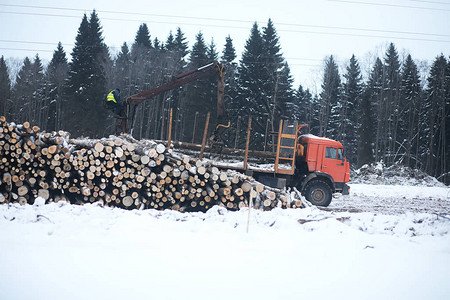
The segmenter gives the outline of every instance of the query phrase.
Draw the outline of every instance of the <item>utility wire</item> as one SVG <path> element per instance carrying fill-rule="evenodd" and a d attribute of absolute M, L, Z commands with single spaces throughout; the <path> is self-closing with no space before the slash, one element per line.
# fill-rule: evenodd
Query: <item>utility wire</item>
<path fill-rule="evenodd" d="M 53 50 L 49 50 L 35 49 L 29 49 L 15 48 L 1 47 L 0 50 L 5 50 L 22 51 L 43 52 L 53 52 Z"/>
<path fill-rule="evenodd" d="M 11 40 L 7 40 L 1 39 L 0 42 L 13 43 L 17 43 L 34 44 L 51 45 L 55 45 L 55 43 L 43 42 L 29 41 Z M 322 59 L 301 58 L 300 58 L 290 57 L 291 58 L 286 58 L 284 59 L 301 60 L 318 61 L 322 61 Z M 65 46 L 69 46 L 71 47 L 75 45 L 73 44 L 67 44 L 61 43 L 61 45 Z M 110 48 L 118 48 L 120 47 L 108 46 Z"/>
<path fill-rule="evenodd" d="M 328 32 L 317 32 L 309 31 L 289 30 L 284 30 L 282 31 L 289 32 L 293 32 L 314 34 L 327 35 L 351 36 L 356 37 L 377 38 L 391 39 L 410 40 L 419 41 L 436 42 L 440 42 L 449 43 L 450 41 L 450 40 L 440 40 L 432 39 L 405 37 L 392 36 L 372 35 L 343 33 L 333 32 L 334 33 Z"/>
<path fill-rule="evenodd" d="M 348 30 L 359 31 L 370 32 L 391 33 L 398 34 L 419 35 L 429 36 L 444 37 L 450 37 L 450 34 L 446 34 L 424 33 L 418 32 L 400 31 L 388 30 L 369 29 L 367 28 L 345 27 L 334 26 L 314 25 L 303 25 L 297 24 L 281 23 L 277 23 L 277 25 L 295 26 L 300 27 L 311 27 L 318 28 L 331 29 Z"/>
<path fill-rule="evenodd" d="M 407 0 L 412 2 L 427 3 L 435 4 L 444 5 L 450 5 L 450 3 L 446 2 L 432 1 L 416 0 Z"/>
<path fill-rule="evenodd" d="M 43 42 L 27 41 L 11 40 L 7 40 L 1 39 L 0 42 L 15 43 L 35 44 L 50 45 L 54 45 L 58 43 Z M 62 43 L 63 46 L 73 46 L 73 44 L 66 44 Z"/>
<path fill-rule="evenodd" d="M 443 40 L 431 39 L 408 37 L 386 36 L 363 34 L 340 33 L 338 32 L 321 32 L 315 31 L 297 30 L 279 29 L 278 32 L 304 33 L 312 34 L 329 35 L 352 36 L 356 37 L 379 38 L 393 39 L 410 40 L 422 41 L 433 42 L 443 42 L 448 43 L 450 40 Z M 56 17 L 61 17 L 80 18 L 77 16 L 60 15 L 52 14 L 36 13 L 18 12 L 0 12 L 1 13 L 13 14 L 26 15 L 49 16 Z M 183 23 L 177 23 L 182 25 L 197 26 L 203 26 L 224 28 L 247 29 L 247 27 L 233 26 L 217 25 L 205 24 Z M 124 21 L 131 21 L 135 22 L 139 21 L 135 19 L 128 19 L 106 18 L 102 18 L 103 20 Z M 158 21 L 153 21 L 153 20 L 149 23 L 154 23 L 173 24 L 172 22 Z M 147 22 L 144 20 L 139 20 L 141 22 Z M 447 34 L 442 36 L 448 36 Z"/>
<path fill-rule="evenodd" d="M 145 13 L 133 12 L 115 11 L 105 10 L 94 10 L 97 12 L 103 13 L 122 14 L 129 15 L 150 16 L 154 17 L 175 18 L 180 18 L 200 20 L 220 21 L 231 22 L 237 22 L 248 23 L 253 22 L 246 20 L 230 19 L 218 18 L 200 17 L 184 16 L 178 15 L 156 14 Z M 28 5 L 6 4 L 0 4 L 0 6 L 16 7 L 27 8 L 50 9 L 54 10 L 58 10 L 79 11 L 86 12 L 86 9 L 70 8 L 56 7 L 42 6 Z"/>
<path fill-rule="evenodd" d="M 50 50 L 30 49 L 14 48 L 10 48 L 0 47 L 0 50 L 11 50 L 20 51 L 39 52 L 54 52 Z M 289 66 L 298 66 L 317 67 L 323 67 L 323 65 L 317 64 L 312 64 L 294 63 L 288 63 Z M 252 62 L 250 61 L 245 63 L 256 64 L 268 64 L 264 62 Z M 324 60 L 316 59 L 304 59 L 298 58 L 300 60 L 307 60 L 318 61 L 322 61 Z M 295 60 L 296 58 L 291 58 L 289 59 Z"/>
<path fill-rule="evenodd" d="M 450 35 L 442 34 L 429 33 L 411 32 L 404 31 L 384 30 L 350 27 L 329 26 L 317 25 L 304 24 L 290 23 L 277 23 L 277 25 L 288 26 L 333 29 L 346 30 L 365 31 L 389 33 L 405 34 L 416 35 L 426 35 L 435 36 L 450 37 Z M 128 12 L 104 10 L 96 10 L 99 12 L 117 14 L 133 15 L 146 16 L 170 18 L 179 18 L 199 20 L 218 21 L 232 22 L 243 23 L 253 23 L 253 21 L 246 20 L 232 19 L 217 18 L 199 17 L 183 16 L 177 15 L 155 14 L 132 12 Z M 69 8 L 58 7 L 42 6 L 27 5 L 7 4 L 0 4 L 0 6 L 15 7 L 28 8 L 49 9 L 56 10 L 79 11 L 85 12 L 85 9 Z M 137 21 L 139 20 L 133 19 L 122 19 L 106 18 L 109 20 Z M 186 25 L 192 25 L 207 26 L 204 24 L 193 24 L 189 23 Z M 161 23 L 173 24 L 173 22 L 158 22 Z M 247 27 L 234 27 L 237 28 L 241 28 L 248 29 Z M 55 15 L 58 16 L 63 17 L 66 15 Z M 219 26 L 222 27 L 230 27 L 228 26 Z"/>
<path fill-rule="evenodd" d="M 394 4 L 381 3 L 367 2 L 354 1 L 346 0 L 329 0 L 327 1 L 334 2 L 338 2 L 354 4 L 370 5 L 375 6 L 379 6 L 392 7 L 401 8 L 420 9 L 438 11 L 450 11 L 450 9 L 434 8 L 429 7 L 413 6 Z"/>
<path fill-rule="evenodd" d="M 63 15 L 57 14 L 41 13 L 19 12 L 10 12 L 0 11 L 0 13 L 8 14 L 27 15 L 43 16 L 50 17 L 62 17 L 75 18 L 79 19 L 81 17 L 77 16 Z M 102 20 L 123 21 L 127 21 L 144 23 L 148 22 L 151 23 L 170 24 L 174 24 L 173 22 L 165 21 L 153 21 L 132 19 L 112 18 L 102 18 Z M 196 23 L 183 23 L 177 22 L 178 25 L 201 26 L 215 27 L 224 28 L 247 29 L 249 28 L 247 27 L 220 25 L 216 25 Z"/>

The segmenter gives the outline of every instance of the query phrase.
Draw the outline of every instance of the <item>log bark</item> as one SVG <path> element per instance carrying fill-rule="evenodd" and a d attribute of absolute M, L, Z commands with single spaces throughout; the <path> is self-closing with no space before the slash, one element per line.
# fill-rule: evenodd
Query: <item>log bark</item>
<path fill-rule="evenodd" d="M 46 200 L 65 201 L 78 204 L 97 202 L 110 206 L 118 206 L 126 208 L 137 208 L 176 209 L 182 211 L 204 211 L 213 206 L 220 204 L 233 210 L 245 207 L 253 187 L 256 194 L 255 199 L 267 200 L 267 208 L 276 206 L 277 201 L 286 202 L 286 206 L 297 206 L 302 204 L 290 200 L 282 191 L 265 187 L 250 177 L 234 171 L 221 170 L 204 160 L 194 159 L 186 155 L 175 152 L 161 143 L 146 140 L 138 141 L 127 135 L 99 139 L 69 139 L 68 132 L 42 132 L 28 123 L 20 124 L 7 123 L 3 117 L 0 128 L 0 202 L 33 202 L 35 197 L 40 196 Z"/>

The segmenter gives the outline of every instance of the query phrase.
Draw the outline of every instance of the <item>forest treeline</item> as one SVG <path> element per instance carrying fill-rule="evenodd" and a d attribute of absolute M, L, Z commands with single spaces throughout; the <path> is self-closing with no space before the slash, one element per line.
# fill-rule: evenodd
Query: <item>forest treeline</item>
<path fill-rule="evenodd" d="M 106 94 L 114 88 L 120 88 L 123 100 L 130 95 L 162 85 L 184 71 L 197 68 L 216 60 L 226 65 L 224 105 L 232 125 L 225 134 L 225 143 L 229 146 L 244 147 L 248 117 L 252 116 L 252 148 L 264 148 L 266 131 L 277 131 L 280 120 L 292 119 L 308 125 L 306 132 L 339 140 L 344 144 L 346 155 L 353 167 L 381 160 L 387 165 L 401 164 L 422 170 L 448 184 L 450 180 L 450 58 L 440 54 L 435 57 L 424 80 L 416 63 L 410 54 L 401 59 L 395 46 L 392 42 L 382 57 L 377 58 L 367 75 L 362 73 L 358 59 L 353 55 L 346 64 L 345 72 L 340 74 L 338 65 L 332 55 L 325 59 L 321 89 L 317 95 L 301 86 L 295 87 L 288 63 L 282 54 L 280 42 L 274 25 L 270 19 L 262 28 L 255 21 L 239 60 L 230 35 L 225 39 L 222 51 L 218 51 L 214 41 L 206 43 L 201 32 L 197 33 L 193 46 L 189 49 L 187 40 L 180 28 L 169 34 L 166 40 L 152 39 L 147 24 L 141 24 L 131 45 L 124 42 L 119 53 L 113 57 L 104 41 L 101 24 L 95 10 L 89 16 L 85 14 L 79 27 L 70 62 L 60 42 L 49 64 L 44 66 L 38 54 L 32 60 L 26 56 L 13 85 L 4 56 L 0 57 L 0 115 L 5 115 L 9 121 L 20 122 L 28 121 L 47 131 L 67 130 L 74 136 L 101 137 L 116 133 L 115 120 L 104 105 Z M 174 110 L 173 135 L 176 140 L 199 142 L 207 113 L 211 111 L 211 124 L 215 124 L 217 79 L 212 76 L 165 93 L 142 103 L 137 107 L 133 135 L 137 138 L 164 139 L 167 133 L 167 123 L 170 107 Z"/>

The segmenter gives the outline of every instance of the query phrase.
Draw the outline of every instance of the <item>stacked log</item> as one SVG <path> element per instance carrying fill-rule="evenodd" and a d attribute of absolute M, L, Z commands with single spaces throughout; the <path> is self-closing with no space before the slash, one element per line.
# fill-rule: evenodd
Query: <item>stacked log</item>
<path fill-rule="evenodd" d="M 234 211 L 249 205 L 250 195 L 254 200 L 254 206 L 264 209 L 271 209 L 275 207 L 302 207 L 301 202 L 291 200 L 288 193 L 262 185 L 249 176 L 230 170 L 221 170 L 203 161 L 175 152 L 163 144 L 148 140 L 138 141 L 127 135 L 116 136 L 100 139 L 70 139 L 69 133 L 62 131 L 47 133 L 26 122 L 22 124 L 8 123 L 4 117 L 0 117 L 0 203 L 10 203 L 33 204 L 35 197 L 41 197 L 50 202 L 66 201 L 71 203 L 80 204 L 98 202 L 105 205 L 130 209 L 140 208 L 171 209 L 182 211 L 205 211 L 215 205 L 220 205 Z"/>

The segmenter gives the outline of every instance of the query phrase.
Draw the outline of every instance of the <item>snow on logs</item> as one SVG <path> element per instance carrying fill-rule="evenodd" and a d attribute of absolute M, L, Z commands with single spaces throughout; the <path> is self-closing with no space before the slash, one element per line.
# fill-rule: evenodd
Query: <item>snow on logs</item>
<path fill-rule="evenodd" d="M 69 139 L 69 133 L 62 131 L 48 133 L 40 131 L 37 126 L 32 126 L 27 122 L 21 124 L 7 123 L 5 117 L 0 117 L 0 204 L 13 202 L 33 204 L 35 197 L 41 197 L 48 202 L 66 201 L 76 204 L 99 202 L 107 206 L 114 206 L 128 209 L 139 208 L 170 209 L 182 211 L 205 211 L 215 205 L 220 205 L 234 211 L 247 206 L 252 192 L 253 204 L 256 208 L 269 209 L 276 207 L 303 207 L 300 200 L 292 200 L 289 193 L 264 186 L 248 176 L 231 170 L 224 171 L 203 162 L 175 152 L 161 144 L 148 140 L 138 141 L 127 135 L 109 137 L 98 140 L 90 139 Z"/>

